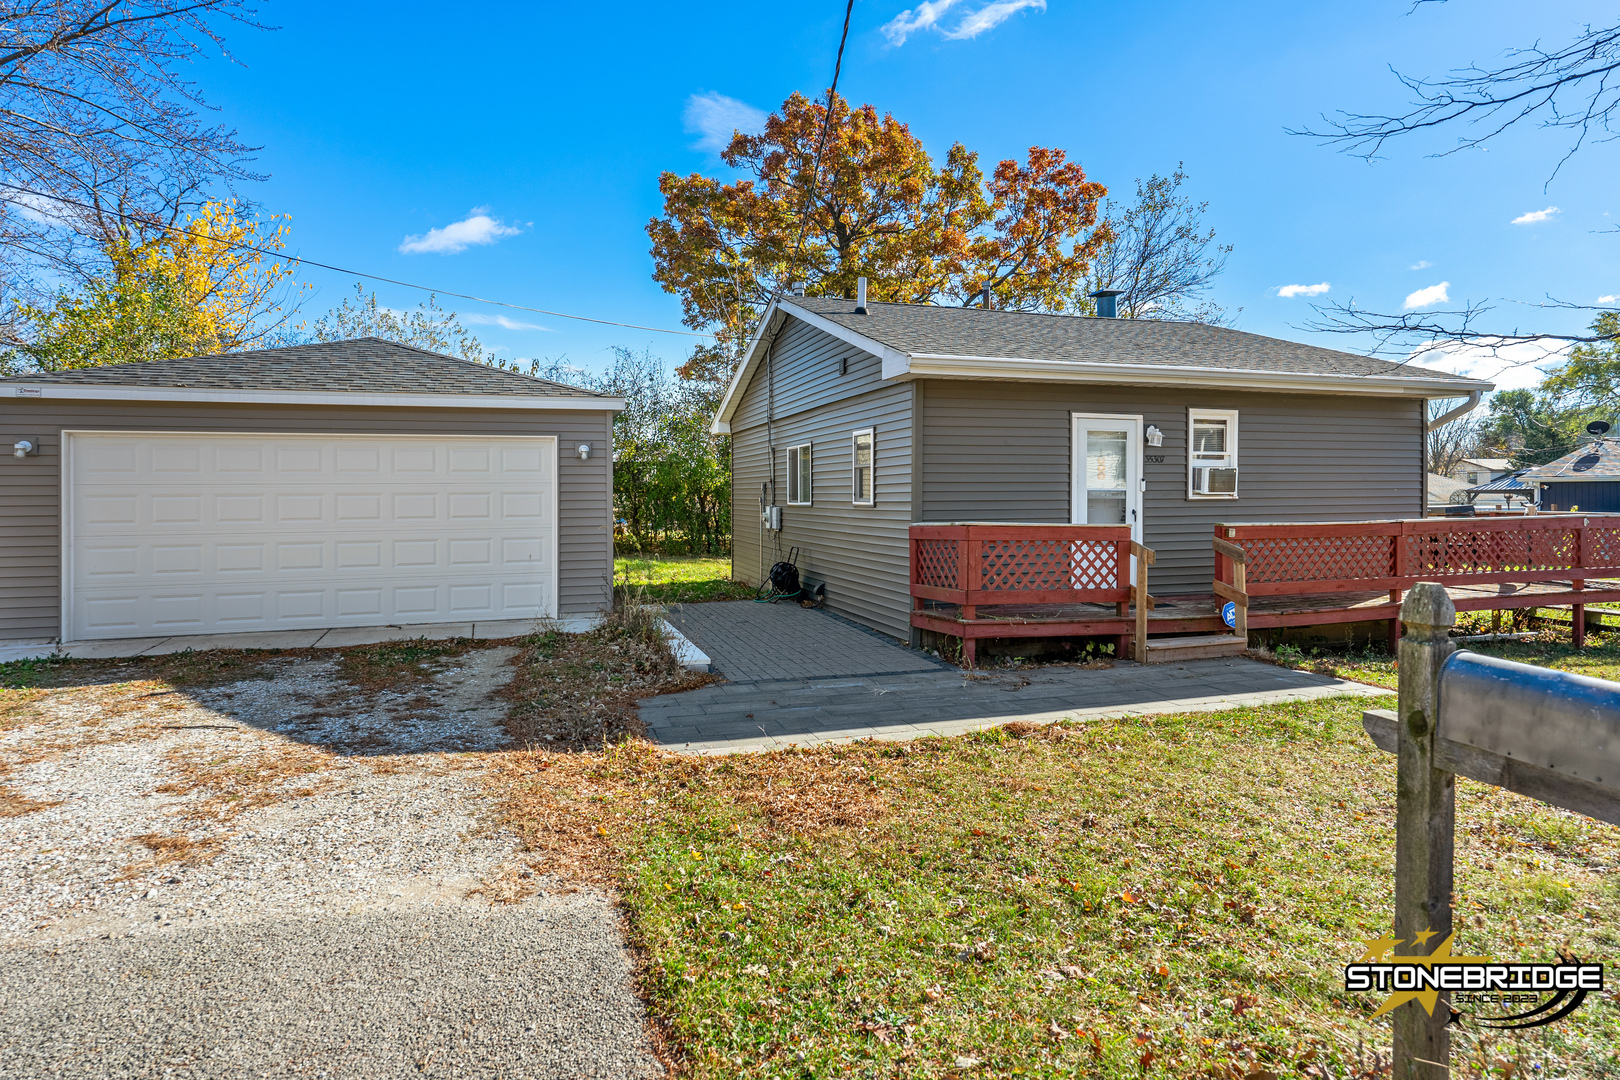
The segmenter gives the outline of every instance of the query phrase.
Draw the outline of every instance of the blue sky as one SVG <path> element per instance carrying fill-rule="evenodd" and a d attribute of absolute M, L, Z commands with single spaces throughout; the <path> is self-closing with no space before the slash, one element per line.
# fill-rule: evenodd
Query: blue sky
<path fill-rule="evenodd" d="M 1039 144 L 1063 147 L 1095 178 L 1128 197 L 1136 177 L 1185 165 L 1191 195 L 1209 202 L 1207 221 L 1234 250 L 1214 297 L 1240 313 L 1239 329 L 1344 347 L 1303 330 L 1313 299 L 1283 287 L 1328 285 L 1327 297 L 1398 311 L 1413 293 L 1443 285 L 1450 302 L 1497 300 L 1494 327 L 1578 327 L 1582 318 L 1509 303 L 1552 296 L 1585 303 L 1620 292 L 1614 217 L 1612 144 L 1593 144 L 1547 183 L 1564 141 L 1553 132 L 1516 132 L 1485 150 L 1435 157 L 1449 138 L 1396 144 L 1374 165 L 1285 132 L 1335 110 L 1397 111 L 1409 98 L 1388 67 L 1419 75 L 1498 58 L 1506 47 L 1567 40 L 1605 10 L 1551 0 L 1535 5 L 1463 0 L 1442 4 L 1154 3 L 1108 5 L 1051 0 L 960 0 L 940 6 L 857 0 L 840 92 L 906 120 L 937 160 L 957 140 L 992 162 Z M 312 259 L 506 301 L 632 323 L 679 329 L 679 303 L 653 284 L 643 225 L 659 211 L 658 173 L 719 170 L 707 122 L 773 109 L 792 91 L 821 92 L 830 74 L 843 3 L 514 5 L 340 4 L 268 0 L 260 14 L 275 32 L 231 31 L 235 66 L 211 58 L 195 65 L 199 87 L 248 141 L 264 146 L 256 166 L 271 177 L 244 190 L 268 210 L 292 215 L 294 249 Z M 451 301 L 486 342 L 507 357 L 560 357 L 596 369 L 617 344 L 679 360 L 691 340 Z M 311 270 L 310 318 L 340 300 L 354 279 Z M 377 286 L 383 303 L 407 308 L 421 297 L 407 288 Z"/>

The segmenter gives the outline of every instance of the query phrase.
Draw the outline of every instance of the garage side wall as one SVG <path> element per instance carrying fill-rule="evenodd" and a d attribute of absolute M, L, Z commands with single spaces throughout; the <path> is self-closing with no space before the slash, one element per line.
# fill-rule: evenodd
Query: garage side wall
<path fill-rule="evenodd" d="M 1070 522 L 1072 412 L 1137 415 L 1164 432 L 1163 447 L 1144 447 L 1144 541 L 1158 556 L 1149 583 L 1153 593 L 1210 592 L 1213 569 L 1211 542 L 1214 523 L 1333 521 L 1422 517 L 1424 510 L 1424 404 L 1411 399 L 1013 383 L 984 380 L 925 380 L 918 384 L 922 395 L 920 521 Z M 1238 412 L 1239 499 L 1188 498 L 1188 408 L 1230 409 Z"/>
<path fill-rule="evenodd" d="M 600 411 L 557 411 L 269 406 L 146 402 L 44 401 L 0 400 L 0 440 L 6 453 L 0 460 L 0 640 L 53 640 L 60 636 L 60 489 L 62 429 L 242 433 L 412 435 L 557 436 L 561 450 L 558 472 L 558 599 L 561 612 L 593 613 L 610 603 L 612 567 L 611 458 L 612 414 Z M 40 451 L 22 460 L 9 456 L 10 445 L 21 437 L 39 441 Z M 581 442 L 593 445 L 592 458 L 582 461 L 571 450 Z"/>
<path fill-rule="evenodd" d="M 744 393 L 732 423 L 733 495 L 733 568 L 737 578 L 758 585 L 768 568 L 798 546 L 801 577 L 808 585 L 826 584 L 828 609 L 898 637 L 909 637 L 908 537 L 913 507 L 911 385 L 882 381 L 878 358 L 790 318 L 777 342 L 770 372 L 762 363 Z M 851 498 L 852 434 L 868 427 L 875 433 L 875 506 L 855 506 Z M 810 506 L 787 505 L 786 448 L 806 444 L 812 448 L 812 497 Z M 771 480 L 772 441 L 775 460 L 775 502 L 782 507 L 784 527 L 779 534 L 760 530 L 760 487 Z M 775 395 L 774 422 L 768 422 L 773 378 Z"/>

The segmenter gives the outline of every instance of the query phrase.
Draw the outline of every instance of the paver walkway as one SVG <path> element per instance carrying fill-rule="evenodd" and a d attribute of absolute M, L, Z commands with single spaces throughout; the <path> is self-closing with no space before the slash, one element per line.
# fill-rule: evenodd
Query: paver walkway
<path fill-rule="evenodd" d="M 1388 694 L 1383 688 L 1278 667 L 1247 659 L 1216 659 L 1146 667 L 1123 661 L 1110 668 L 1038 667 L 1026 672 L 967 673 L 825 613 L 793 607 L 742 602 L 691 605 L 673 610 L 669 619 L 713 659 L 715 669 L 730 681 L 692 691 L 642 700 L 639 711 L 653 738 L 675 750 L 704 754 L 752 751 L 868 738 L 906 740 L 930 734 L 948 736 L 1019 721 L 1046 723 L 1062 720 L 1214 710 L 1332 696 Z"/>

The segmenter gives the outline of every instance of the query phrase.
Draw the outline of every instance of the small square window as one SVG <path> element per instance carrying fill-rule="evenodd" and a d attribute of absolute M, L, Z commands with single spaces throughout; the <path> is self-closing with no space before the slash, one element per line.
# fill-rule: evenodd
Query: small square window
<path fill-rule="evenodd" d="M 1222 498 L 1233 499 L 1237 497 L 1238 463 L 1237 458 L 1238 414 L 1234 411 L 1191 409 L 1189 413 L 1188 456 L 1189 498 Z"/>
<path fill-rule="evenodd" d="M 874 434 L 871 429 L 852 433 L 852 501 L 855 505 L 870 506 L 875 504 L 875 467 Z"/>
<path fill-rule="evenodd" d="M 810 505 L 812 501 L 812 444 L 805 444 L 787 448 L 787 504 L 792 505 Z"/>

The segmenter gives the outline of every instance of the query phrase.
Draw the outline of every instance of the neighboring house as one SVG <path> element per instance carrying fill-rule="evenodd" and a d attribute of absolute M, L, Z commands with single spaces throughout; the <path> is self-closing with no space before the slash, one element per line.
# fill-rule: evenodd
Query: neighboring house
<path fill-rule="evenodd" d="M 717 413 L 713 429 L 732 434 L 735 574 L 754 583 L 797 546 L 803 577 L 827 588 L 827 607 L 891 635 L 910 635 L 908 537 L 910 523 L 959 521 L 1127 523 L 1158 556 L 1149 584 L 1154 596 L 1211 591 L 1213 525 L 1218 522 L 1335 521 L 1424 515 L 1426 402 L 1490 389 L 1490 383 L 1208 325 L 895 304 L 789 296 L 770 307 Z M 781 531 L 764 528 L 760 505 L 780 506 Z"/>
<path fill-rule="evenodd" d="M 1620 513 L 1620 441 L 1601 438 L 1546 465 L 1526 470 L 1518 476 L 1520 480 L 1536 488 L 1535 498 L 1539 509 L 1546 511 L 1567 511 L 1578 510 L 1593 513 Z"/>
<path fill-rule="evenodd" d="M 1426 477 L 1427 498 L 1429 509 L 1434 510 L 1460 503 L 1466 503 L 1467 484 L 1447 476 L 1431 472 Z"/>
<path fill-rule="evenodd" d="M 521 619 L 597 610 L 611 602 L 611 434 L 620 399 L 374 338 L 240 353 L 69 370 L 0 381 L 0 640 L 73 640 Z"/>
<path fill-rule="evenodd" d="M 1512 462 L 1506 459 L 1484 458 L 1463 458 L 1449 474 L 1452 479 L 1462 482 L 1467 487 L 1476 487 L 1500 479 L 1515 470 Z"/>

